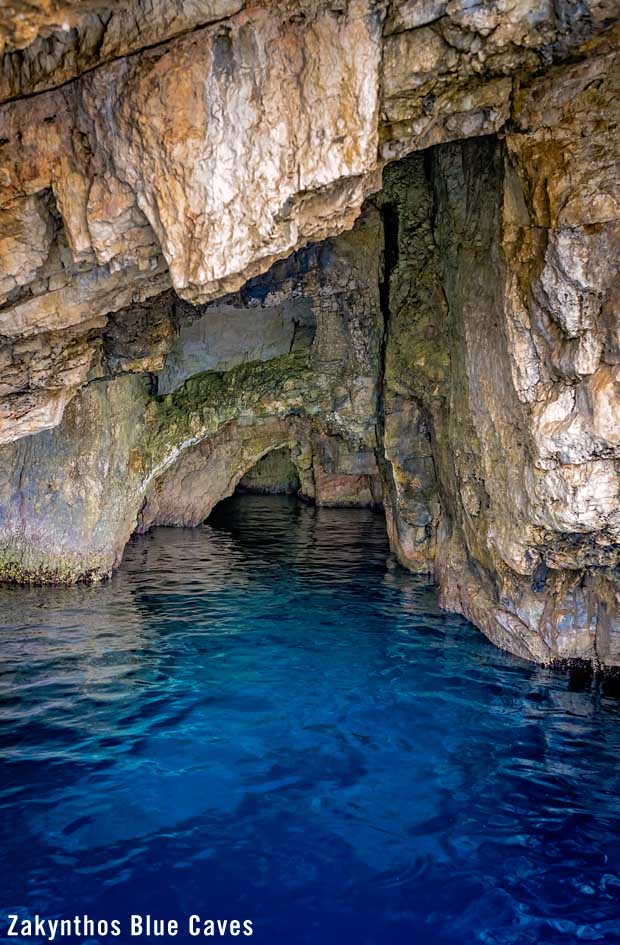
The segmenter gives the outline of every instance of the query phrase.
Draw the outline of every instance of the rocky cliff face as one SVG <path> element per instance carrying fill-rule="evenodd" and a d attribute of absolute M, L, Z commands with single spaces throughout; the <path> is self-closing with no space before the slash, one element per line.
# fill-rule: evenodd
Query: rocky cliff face
<path fill-rule="evenodd" d="M 620 666 L 620 477 L 619 282 L 620 218 L 618 15 L 617 0 L 549 3 L 544 0 L 393 0 L 289 0 L 277 4 L 221 0 L 23 4 L 16 1 L 0 22 L 0 364 L 0 576 L 17 581 L 72 581 L 109 575 L 131 533 L 158 523 L 195 525 L 265 457 L 283 449 L 303 496 L 322 504 L 384 506 L 392 548 L 406 567 L 435 575 L 445 606 L 462 612 L 500 646 L 540 662 L 583 657 L 598 666 Z"/>
<path fill-rule="evenodd" d="M 619 237 L 617 210 L 618 145 L 616 131 L 618 61 L 613 51 L 605 51 L 598 59 L 550 70 L 545 76 L 522 83 L 511 126 L 503 135 L 439 147 L 387 169 L 383 196 L 395 246 L 389 282 L 389 312 L 385 383 L 385 453 L 391 498 L 386 505 L 393 545 L 405 565 L 434 569 L 445 606 L 461 611 L 504 648 L 543 662 L 566 657 L 580 657 L 608 665 L 619 661 L 617 586 L 619 486 L 617 461 L 618 399 L 615 340 L 608 327 L 617 320 Z M 416 447 L 407 450 L 407 430 Z"/>

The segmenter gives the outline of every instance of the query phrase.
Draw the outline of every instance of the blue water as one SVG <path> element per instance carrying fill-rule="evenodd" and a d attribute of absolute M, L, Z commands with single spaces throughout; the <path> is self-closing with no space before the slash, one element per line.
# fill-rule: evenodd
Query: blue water
<path fill-rule="evenodd" d="M 433 589 L 399 568 L 389 554 L 381 515 L 369 512 L 314 510 L 287 499 L 246 496 L 220 507 L 211 523 L 195 531 L 160 529 L 130 543 L 120 572 L 105 587 L 0 590 L 2 624 L 0 845 L 3 852 L 0 927 L 6 941 L 6 914 L 119 918 L 125 930 L 130 913 L 180 920 L 181 934 L 167 942 L 215 941 L 187 936 L 186 917 L 252 920 L 254 936 L 216 939 L 287 945 L 426 945 L 620 942 L 620 703 L 610 694 L 501 654 L 465 621 L 439 612 Z"/>

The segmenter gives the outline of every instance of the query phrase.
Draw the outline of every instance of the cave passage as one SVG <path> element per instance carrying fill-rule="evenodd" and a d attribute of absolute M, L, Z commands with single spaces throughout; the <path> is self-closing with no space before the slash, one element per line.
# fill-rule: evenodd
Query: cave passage
<path fill-rule="evenodd" d="M 620 942 L 620 172 L 620 0 L 87 0 L 0 0 L 0 850 L 3 867 L 0 940 L 121 942 L 161 940 L 165 923 L 178 941 L 239 939 L 257 945 L 559 945 Z"/>
<path fill-rule="evenodd" d="M 72 390 L 69 401 L 55 389 L 50 427 L 0 447 L 0 579 L 20 583 L 68 583 L 107 579 L 120 562 L 129 537 L 159 526 L 196 527 L 234 490 L 293 494 L 321 508 L 384 509 L 391 551 L 408 571 L 437 579 L 442 606 L 471 620 L 494 642 L 520 657 L 555 666 L 582 661 L 597 671 L 620 665 L 617 577 L 619 550 L 617 435 L 618 339 L 610 320 L 614 309 L 618 228 L 614 221 L 578 227 L 547 223 L 524 159 L 526 138 L 487 134 L 421 149 L 385 166 L 380 189 L 369 194 L 344 231 L 301 247 L 219 298 L 192 304 L 169 289 L 110 314 L 93 350 L 90 337 L 72 342 L 72 356 L 94 365 L 87 384 Z M 39 340 L 13 346 L 7 358 L 19 357 L 18 376 L 36 375 Z M 569 275 L 577 259 L 584 270 L 582 286 Z"/>
<path fill-rule="evenodd" d="M 264 455 L 242 475 L 236 486 L 233 493 L 216 503 L 205 521 L 210 525 L 226 524 L 230 515 L 234 520 L 236 512 L 244 507 L 238 500 L 244 497 L 284 497 L 289 500 L 300 500 L 301 483 L 298 470 L 295 464 L 292 451 L 288 446 L 280 446 Z M 256 506 L 262 508 L 264 516 L 268 517 L 276 506 L 271 506 L 268 500 Z"/>
<path fill-rule="evenodd" d="M 235 493 L 244 493 L 270 495 L 297 495 L 301 487 L 299 475 L 289 448 L 282 447 L 272 451 L 261 459 L 243 475 L 236 488 Z"/>

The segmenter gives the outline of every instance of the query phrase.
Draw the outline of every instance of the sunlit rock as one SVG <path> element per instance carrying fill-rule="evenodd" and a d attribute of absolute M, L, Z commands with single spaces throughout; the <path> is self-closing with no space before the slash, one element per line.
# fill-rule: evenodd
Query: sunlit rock
<path fill-rule="evenodd" d="M 620 200 L 618 2 L 593 0 L 579 4 L 502 0 L 477 5 L 459 0 L 287 0 L 279 4 L 229 0 L 176 4 L 165 1 L 58 3 L 15 4 L 0 16 L 0 322 L 0 576 L 8 580 L 69 582 L 102 578 L 118 564 L 129 534 L 155 524 L 196 525 L 240 483 L 286 481 L 273 456 L 286 456 L 299 496 L 320 505 L 384 507 L 392 551 L 407 568 L 436 578 L 444 606 L 462 612 L 502 648 L 543 663 L 578 658 L 600 666 L 620 666 L 620 376 Z"/>

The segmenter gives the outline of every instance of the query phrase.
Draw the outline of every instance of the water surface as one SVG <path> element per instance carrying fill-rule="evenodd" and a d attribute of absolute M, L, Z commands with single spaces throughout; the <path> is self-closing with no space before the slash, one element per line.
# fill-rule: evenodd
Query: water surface
<path fill-rule="evenodd" d="M 120 572 L 104 587 L 1 590 L 0 841 L 3 854 L 1 914 L 125 918 L 132 912 L 182 920 L 188 915 L 253 921 L 254 936 L 218 940 L 294 945 L 425 945 L 620 942 L 620 711 L 618 701 L 593 687 L 575 690 L 568 677 L 536 668 L 499 652 L 465 621 L 439 612 L 433 588 L 399 568 L 389 554 L 382 517 L 372 512 L 314 510 L 288 499 L 245 496 L 219 507 L 210 523 L 196 530 L 159 529 L 130 543 Z M 181 935 L 166 942 L 214 941 Z"/>

